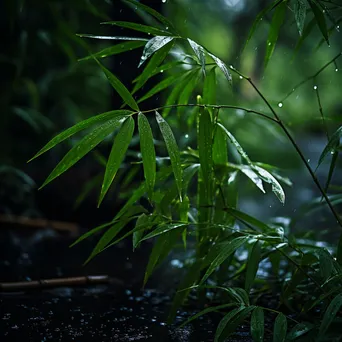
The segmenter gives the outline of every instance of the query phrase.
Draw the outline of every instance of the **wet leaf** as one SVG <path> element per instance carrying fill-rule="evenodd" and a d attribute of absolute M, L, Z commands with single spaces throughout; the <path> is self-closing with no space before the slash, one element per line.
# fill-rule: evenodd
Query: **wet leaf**
<path fill-rule="evenodd" d="M 144 69 L 144 70 L 138 78 L 133 90 L 132 93 L 133 94 L 138 90 L 146 83 L 148 79 L 154 75 L 154 71 L 158 69 L 158 67 L 164 60 L 168 54 L 170 50 L 173 45 L 173 42 L 169 43 L 171 44 L 167 44 L 154 53 L 150 60 Z M 164 66 L 164 69 L 167 70 L 167 66 Z"/>
<path fill-rule="evenodd" d="M 151 97 L 156 94 L 170 86 L 178 80 L 179 80 L 180 75 L 178 74 L 176 75 L 172 75 L 163 80 L 146 93 L 144 96 L 139 99 L 138 103 L 140 103 Z"/>
<path fill-rule="evenodd" d="M 127 42 L 121 43 L 114 46 L 111 46 L 89 56 L 80 59 L 77 61 L 81 61 L 90 60 L 94 58 L 92 57 L 99 58 L 106 58 L 106 57 L 122 53 L 127 51 L 131 51 L 140 47 L 144 46 L 146 43 L 145 41 L 129 41 Z"/>
<path fill-rule="evenodd" d="M 251 317 L 251 334 L 254 342 L 263 342 L 264 338 L 264 312 L 262 308 L 260 307 L 256 307 L 253 311 Z"/>
<path fill-rule="evenodd" d="M 248 258 L 246 272 L 245 285 L 245 289 L 248 294 L 253 285 L 261 259 L 261 242 L 257 240 L 253 245 Z"/>
<path fill-rule="evenodd" d="M 138 124 L 140 140 L 140 147 L 142 156 L 144 171 L 144 175 L 146 182 L 147 190 L 151 201 L 152 197 L 155 182 L 156 174 L 156 157 L 153 139 L 152 131 L 148 121 L 145 115 L 139 112 L 138 119 Z"/>
<path fill-rule="evenodd" d="M 224 62 L 219 58 L 214 55 L 209 53 L 210 57 L 213 59 L 216 64 L 221 70 L 225 76 L 229 83 L 232 83 L 232 76 L 228 68 Z"/>
<path fill-rule="evenodd" d="M 213 161 L 215 165 L 226 165 L 228 161 L 228 156 L 227 141 L 225 132 L 223 131 L 221 127 L 217 126 L 216 125 L 215 137 L 214 135 L 213 152 Z"/>
<path fill-rule="evenodd" d="M 309 0 L 309 3 L 313 13 L 316 20 L 316 22 L 320 30 L 328 45 L 330 45 L 329 40 L 329 36 L 326 22 L 324 13 L 323 12 L 317 4 L 315 0 Z"/>
<path fill-rule="evenodd" d="M 29 162 L 46 152 L 58 144 L 75 134 L 94 125 L 103 123 L 104 122 L 116 118 L 119 120 L 123 119 L 124 117 L 132 114 L 132 111 L 124 110 L 114 110 L 94 116 L 88 119 L 84 120 L 62 132 L 52 139 L 39 151 L 37 153 L 34 157 L 29 160 Z"/>
<path fill-rule="evenodd" d="M 287 319 L 285 315 L 281 313 L 279 313 L 276 318 L 274 326 L 273 338 L 273 342 L 284 342 L 286 337 L 287 329 Z"/>
<path fill-rule="evenodd" d="M 129 145 L 132 139 L 133 134 L 134 130 L 134 121 L 130 115 L 125 121 L 122 125 L 116 137 L 115 137 L 111 152 L 108 159 L 105 172 L 104 179 L 102 184 L 100 196 L 98 206 L 100 205 L 104 197 L 109 189 L 124 158 Z"/>
<path fill-rule="evenodd" d="M 265 192 L 263 185 L 262 180 L 257 173 L 254 172 L 250 167 L 246 166 L 241 166 L 240 171 L 244 174 L 260 189 L 264 194 Z"/>
<path fill-rule="evenodd" d="M 265 68 L 273 54 L 278 38 L 280 29 L 284 21 L 287 7 L 287 1 L 283 1 L 283 2 L 279 4 L 276 8 L 273 16 L 269 33 L 267 41 L 266 49 L 265 62 Z"/>
<path fill-rule="evenodd" d="M 217 87 L 216 80 L 216 67 L 213 67 L 207 74 L 204 80 L 203 91 L 203 104 L 207 104 L 216 105 L 216 91 Z"/>
<path fill-rule="evenodd" d="M 162 224 L 158 226 L 157 227 L 155 230 L 145 236 L 141 241 L 147 240 L 160 235 L 165 234 L 173 230 L 186 227 L 189 225 L 186 223 L 177 223 L 173 224 L 167 223 L 166 224 Z"/>
<path fill-rule="evenodd" d="M 168 124 L 158 112 L 156 112 L 156 119 L 166 145 L 168 153 L 169 154 L 173 171 L 179 194 L 180 199 L 182 199 L 182 185 L 183 179 L 179 148 L 178 147 L 172 131 Z"/>
<path fill-rule="evenodd" d="M 326 193 L 329 189 L 330 183 L 335 169 L 339 154 L 338 150 L 339 144 L 339 142 L 337 146 L 336 145 L 336 150 L 334 151 L 332 156 L 330 165 L 329 169 L 328 176 L 325 186 L 325 191 Z"/>
<path fill-rule="evenodd" d="M 110 21 L 108 22 L 104 22 L 100 24 L 119 26 L 120 27 L 121 27 L 130 29 L 141 32 L 158 36 L 169 36 L 173 34 L 169 32 L 155 27 L 144 25 L 132 22 L 118 21 Z"/>
<path fill-rule="evenodd" d="M 187 39 L 197 58 L 200 64 L 204 75 L 205 75 L 206 60 L 205 53 L 206 55 L 204 48 L 189 38 Z"/>
<path fill-rule="evenodd" d="M 294 13 L 297 26 L 299 33 L 300 37 L 301 36 L 303 35 L 304 25 L 305 25 L 306 13 L 308 5 L 307 0 L 296 0 L 294 8 Z"/>
<path fill-rule="evenodd" d="M 165 36 L 156 36 L 148 41 L 145 46 L 143 52 L 140 62 L 138 66 L 139 67 L 154 53 L 156 52 L 169 43 L 174 39 L 173 37 Z M 171 49 L 171 44 L 170 47 Z"/>
<path fill-rule="evenodd" d="M 170 30 L 173 32 L 175 32 L 174 27 L 171 21 L 152 8 L 143 4 L 140 2 L 133 0 L 123 0 L 124 2 L 129 3 L 146 12 L 150 14 L 164 25 L 166 30 Z"/>
<path fill-rule="evenodd" d="M 145 230 L 141 229 L 133 232 L 133 250 L 137 248 L 141 239 L 142 239 L 144 232 L 144 231 Z M 148 223 L 150 220 L 150 216 L 147 215 L 143 213 L 143 214 L 139 216 L 137 220 L 135 225 L 135 229 L 138 227 L 143 227 L 148 224 Z"/>
<path fill-rule="evenodd" d="M 323 279 L 325 281 L 330 277 L 334 268 L 333 260 L 331 255 L 330 254 L 326 249 L 322 248 L 318 250 L 318 254 L 320 266 L 320 272 Z"/>
<path fill-rule="evenodd" d="M 123 120 L 122 116 L 115 119 L 112 119 L 93 129 L 93 131 L 87 135 L 79 142 L 66 154 L 44 182 L 41 188 L 45 186 L 66 171 L 83 157 L 89 152 L 93 149 L 111 133 L 118 127 L 120 126 Z"/>
<path fill-rule="evenodd" d="M 220 251 L 213 261 L 211 261 L 210 265 L 202 279 L 200 283 L 203 284 L 208 278 L 216 269 L 219 266 L 232 254 L 240 247 L 245 243 L 247 242 L 248 238 L 246 237 L 239 237 L 229 241 L 221 244 L 220 247 Z"/>
<path fill-rule="evenodd" d="M 117 92 L 128 106 L 137 111 L 139 111 L 139 108 L 136 102 L 126 87 L 122 84 L 120 80 L 106 68 L 95 58 L 96 61 L 101 68 L 104 73 L 112 86 Z"/>
<path fill-rule="evenodd" d="M 319 329 L 319 333 L 318 338 L 320 338 L 324 337 L 326 332 L 331 324 L 334 320 L 338 312 L 342 306 L 342 294 L 338 294 L 331 302 L 327 308 L 325 312 Z"/>
<path fill-rule="evenodd" d="M 77 36 L 84 38 L 98 39 L 103 40 L 119 40 L 138 41 L 142 41 L 146 42 L 150 39 L 138 37 L 114 36 L 103 36 L 88 34 L 77 34 Z"/>
<path fill-rule="evenodd" d="M 287 336 L 287 340 L 292 341 L 297 339 L 297 338 L 302 336 L 314 328 L 314 325 L 310 323 L 299 323 L 295 325 L 288 334 Z"/>

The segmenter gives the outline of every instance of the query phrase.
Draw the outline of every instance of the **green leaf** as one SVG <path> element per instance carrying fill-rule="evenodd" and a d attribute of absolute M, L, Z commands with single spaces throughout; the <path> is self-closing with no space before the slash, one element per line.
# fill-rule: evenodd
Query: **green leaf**
<path fill-rule="evenodd" d="M 114 140 L 113 146 L 107 162 L 104 178 L 102 185 L 101 190 L 98 206 L 100 205 L 105 195 L 109 189 L 123 160 L 129 145 L 132 139 L 133 134 L 134 130 L 134 121 L 131 116 L 126 119 Z"/>
<path fill-rule="evenodd" d="M 247 214 L 233 208 L 225 208 L 224 210 L 228 212 L 229 214 L 242 221 L 242 222 L 246 222 L 248 224 L 258 228 L 262 231 L 260 232 L 266 233 L 270 231 L 271 229 L 269 226 L 262 222 Z"/>
<path fill-rule="evenodd" d="M 209 54 L 212 59 L 213 59 L 216 64 L 221 70 L 225 76 L 229 83 L 232 83 L 232 77 L 230 72 L 226 65 L 221 59 L 210 53 Z"/>
<path fill-rule="evenodd" d="M 316 168 L 316 171 L 318 168 L 328 155 L 335 153 L 336 153 L 337 150 L 339 145 L 340 140 L 342 136 L 342 126 L 338 128 L 331 137 L 328 143 L 320 156 L 318 164 Z"/>
<path fill-rule="evenodd" d="M 253 285 L 257 272 L 261 258 L 261 242 L 257 240 L 252 247 L 248 258 L 246 272 L 245 285 L 245 289 L 248 294 Z"/>
<path fill-rule="evenodd" d="M 314 325 L 310 323 L 298 323 L 293 327 L 287 336 L 287 340 L 292 341 L 302 336 L 314 328 Z"/>
<path fill-rule="evenodd" d="M 226 165 L 228 161 L 228 156 L 227 141 L 225 132 L 223 131 L 221 127 L 217 126 L 216 125 L 215 137 L 214 135 L 213 152 L 212 150 L 213 156 L 213 161 L 215 165 Z"/>
<path fill-rule="evenodd" d="M 241 307 L 233 310 L 223 317 L 219 324 L 215 334 L 215 337 L 214 342 L 223 342 L 232 334 L 248 315 L 255 308 L 254 306 L 250 306 L 248 307 Z"/>
<path fill-rule="evenodd" d="M 80 59 L 77 61 L 81 61 L 90 60 L 94 58 L 92 57 L 99 58 L 106 58 L 106 57 L 122 53 L 127 51 L 131 51 L 140 47 L 144 46 L 146 43 L 145 41 L 129 41 L 127 42 L 121 43 L 114 46 L 111 46 L 89 56 Z"/>
<path fill-rule="evenodd" d="M 314 18 L 310 20 L 310 21 L 304 29 L 302 36 L 301 36 L 296 45 L 292 59 L 294 59 L 294 58 L 306 39 L 312 31 L 315 26 L 315 18 Z"/>
<path fill-rule="evenodd" d="M 246 237 L 239 237 L 229 241 L 221 244 L 220 247 L 220 251 L 216 257 L 210 264 L 210 265 L 205 274 L 202 278 L 200 284 L 203 284 L 214 271 L 219 266 L 232 254 L 240 247 L 245 243 L 247 242 L 248 238 Z"/>
<path fill-rule="evenodd" d="M 68 152 L 54 169 L 48 177 L 40 188 L 45 186 L 66 171 L 100 143 L 102 141 L 119 126 L 120 126 L 123 120 L 122 116 L 117 118 L 112 119 L 95 128 L 92 132 L 87 135 L 79 142 Z"/>
<path fill-rule="evenodd" d="M 284 342 L 286 337 L 287 329 L 287 320 L 285 315 L 281 313 L 279 313 L 276 318 L 274 326 L 273 338 L 273 342 Z"/>
<path fill-rule="evenodd" d="M 189 38 L 187 39 L 197 58 L 202 68 L 203 74 L 205 75 L 206 60 L 204 48 Z"/>
<path fill-rule="evenodd" d="M 264 194 L 265 192 L 263 185 L 262 180 L 257 173 L 255 173 L 249 166 L 245 166 L 243 164 L 240 168 L 241 172 L 247 176 Z"/>
<path fill-rule="evenodd" d="M 108 22 L 104 22 L 100 24 L 119 26 L 120 27 L 121 27 L 130 29 L 158 36 L 169 36 L 173 34 L 169 32 L 155 27 L 139 24 L 133 22 L 115 21 L 110 21 Z"/>
<path fill-rule="evenodd" d="M 139 243 L 143 236 L 145 230 L 141 229 L 133 232 L 133 249 L 135 249 L 138 247 Z M 148 224 L 149 220 L 150 222 L 150 217 L 143 213 L 143 214 L 139 216 L 137 220 L 135 225 L 135 229 L 139 227 L 143 227 Z"/>
<path fill-rule="evenodd" d="M 307 6 L 308 8 L 307 0 L 296 0 L 294 8 L 294 14 L 295 18 L 299 33 L 300 37 L 301 35 L 302 37 L 304 28 L 306 16 Z"/>
<path fill-rule="evenodd" d="M 327 308 L 325 312 L 319 329 L 319 333 L 318 338 L 320 338 L 324 337 L 326 332 L 331 324 L 335 318 L 338 312 L 342 306 L 342 294 L 338 294 L 331 302 Z"/>
<path fill-rule="evenodd" d="M 173 171 L 179 194 L 180 199 L 182 199 L 182 170 L 181 166 L 180 153 L 175 139 L 172 131 L 170 127 L 160 114 L 156 110 L 156 119 L 166 145 L 168 153 L 169 154 Z"/>
<path fill-rule="evenodd" d="M 160 225 L 153 231 L 145 236 L 141 241 L 147 240 L 160 235 L 165 234 L 173 230 L 186 227 L 189 224 L 185 223 L 176 223 L 174 224 L 166 223 Z"/>
<path fill-rule="evenodd" d="M 176 75 L 172 75 L 168 77 L 159 83 L 150 90 L 142 97 L 139 99 L 138 103 L 140 103 L 153 96 L 154 95 L 170 86 L 178 80 L 179 80 L 180 75 L 178 74 Z"/>
<path fill-rule="evenodd" d="M 38 151 L 36 155 L 27 162 L 29 162 L 46 152 L 58 144 L 75 134 L 96 124 L 99 124 L 104 122 L 117 117 L 120 120 L 126 116 L 130 115 L 134 112 L 126 110 L 114 110 L 94 116 L 88 119 L 84 120 L 69 128 L 59 134 L 47 143 L 42 149 Z"/>
<path fill-rule="evenodd" d="M 213 67 L 207 74 L 204 80 L 203 91 L 203 103 L 206 104 L 216 105 L 216 90 L 217 86 L 216 81 L 216 67 Z"/>
<path fill-rule="evenodd" d="M 174 33 L 174 27 L 171 21 L 152 8 L 134 0 L 124 0 L 124 2 L 133 4 L 137 8 L 138 8 L 148 13 L 158 20 L 164 25 L 166 30 L 171 29 Z"/>
<path fill-rule="evenodd" d="M 320 266 L 320 272 L 323 279 L 325 281 L 330 277 L 334 268 L 333 260 L 331 255 L 330 254 L 326 249 L 322 248 L 318 250 L 318 254 Z"/>
<path fill-rule="evenodd" d="M 316 22 L 320 30 L 328 45 L 330 45 L 329 40 L 329 36 L 326 22 L 324 13 L 323 12 L 319 7 L 316 2 L 317 1 L 309 0 L 309 3 L 313 13 L 316 20 Z"/>
<path fill-rule="evenodd" d="M 264 338 L 264 312 L 262 308 L 260 307 L 256 307 L 253 311 L 251 317 L 251 334 L 254 342 L 263 342 Z"/>
<path fill-rule="evenodd" d="M 265 15 L 277 6 L 282 3 L 283 0 L 275 0 L 261 11 L 262 12 L 259 12 L 256 18 L 253 23 L 253 24 L 246 41 L 243 50 L 244 50 L 248 44 L 254 33 L 259 24 Z"/>
<path fill-rule="evenodd" d="M 150 39 L 138 37 L 134 37 L 116 36 L 103 36 L 88 34 L 77 34 L 77 36 L 85 38 L 97 39 L 106 40 L 119 40 L 138 41 L 142 41 L 146 42 Z"/>
<path fill-rule="evenodd" d="M 122 84 L 120 80 L 115 76 L 106 68 L 95 58 L 96 61 L 101 68 L 104 73 L 112 86 L 117 92 L 121 97 L 125 103 L 133 109 L 139 112 L 139 108 L 136 102 L 126 87 Z"/>
<path fill-rule="evenodd" d="M 144 69 L 144 70 L 138 78 L 133 90 L 132 93 L 133 94 L 143 86 L 147 81 L 147 80 L 155 74 L 154 72 L 158 69 L 158 67 L 163 61 L 166 57 L 170 50 L 173 45 L 173 43 L 169 43 L 171 44 L 167 44 L 154 53 L 152 57 Z M 167 70 L 167 66 L 164 66 L 164 69 Z M 168 63 L 172 66 L 174 66 L 174 64 Z M 158 73 L 160 72 L 159 70 Z"/>
<path fill-rule="evenodd" d="M 140 140 L 140 147 L 142 156 L 144 171 L 144 175 L 146 182 L 147 190 L 151 201 L 155 183 L 156 175 L 156 157 L 153 139 L 152 131 L 148 121 L 145 115 L 139 112 L 138 119 L 138 125 Z"/>
<path fill-rule="evenodd" d="M 271 184 L 272 188 L 272 192 L 276 195 L 280 202 L 284 204 L 285 202 L 285 194 L 283 189 L 279 183 L 273 175 L 264 169 L 256 165 L 251 166 L 255 172 L 256 171 L 261 179 L 267 183 Z"/>
<path fill-rule="evenodd" d="M 273 54 L 275 46 L 277 42 L 279 34 L 280 29 L 284 21 L 287 7 L 287 1 L 284 1 L 277 6 L 273 15 L 270 29 L 267 41 L 266 49 L 265 62 L 265 68 Z"/>
<path fill-rule="evenodd" d="M 140 62 L 138 66 L 139 67 L 154 53 L 169 43 L 174 39 L 173 37 L 165 36 L 156 36 L 148 41 L 145 46 L 143 52 Z"/>
<path fill-rule="evenodd" d="M 199 156 L 202 174 L 205 190 L 205 195 L 207 199 L 207 204 L 211 204 L 212 200 L 212 184 L 213 180 L 212 173 L 212 166 L 213 162 L 212 155 L 213 128 L 209 111 L 203 108 L 200 108 L 199 129 L 199 140 L 198 144 L 199 150 Z"/>
<path fill-rule="evenodd" d="M 334 169 L 335 169 L 338 158 L 339 152 L 338 153 L 339 142 L 338 145 L 336 147 L 336 151 L 332 152 L 333 154 L 330 165 L 327 180 L 325 186 L 325 191 L 326 193 L 329 189 L 330 183 L 333 175 Z"/>

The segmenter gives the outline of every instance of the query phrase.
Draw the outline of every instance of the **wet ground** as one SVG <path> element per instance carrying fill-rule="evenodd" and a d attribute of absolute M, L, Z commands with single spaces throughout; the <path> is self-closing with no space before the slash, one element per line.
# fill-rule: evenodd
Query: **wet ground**
<path fill-rule="evenodd" d="M 72 250 L 68 246 L 74 239 L 48 230 L 40 230 L 30 234 L 14 230 L 2 230 L 0 240 L 0 282 L 32 280 L 61 277 L 107 274 L 114 280 L 113 284 L 79 287 L 65 287 L 46 290 L 36 290 L 25 293 L 21 292 L 12 292 L 0 293 L 0 323 L 1 341 L 124 341 L 207 342 L 213 341 L 216 327 L 221 316 L 217 314 L 205 316 L 183 328 L 178 328 L 184 320 L 197 312 L 195 305 L 189 310 L 184 309 L 179 314 L 174 325 L 169 326 L 165 323 L 171 298 L 170 291 L 182 271 L 179 260 L 173 259 L 159 271 L 149 284 L 149 289 L 141 290 L 142 278 L 151 244 L 147 244 L 133 254 L 130 241 L 109 250 L 87 266 L 82 268 L 82 264 L 97 239 L 90 239 Z M 229 341 L 251 341 L 248 326 L 241 328 L 238 334 L 232 337 Z"/>

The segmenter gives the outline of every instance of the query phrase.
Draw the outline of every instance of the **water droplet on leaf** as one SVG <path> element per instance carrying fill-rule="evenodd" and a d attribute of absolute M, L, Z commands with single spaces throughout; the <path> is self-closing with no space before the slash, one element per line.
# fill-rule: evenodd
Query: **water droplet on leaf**
<path fill-rule="evenodd" d="M 279 102 L 278 105 L 279 108 L 283 107 L 283 103 L 281 102 Z"/>

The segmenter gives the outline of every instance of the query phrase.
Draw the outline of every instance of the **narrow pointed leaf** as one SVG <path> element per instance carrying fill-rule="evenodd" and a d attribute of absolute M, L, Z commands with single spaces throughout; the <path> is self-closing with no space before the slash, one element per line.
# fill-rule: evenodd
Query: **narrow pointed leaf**
<path fill-rule="evenodd" d="M 99 204 L 100 205 L 103 199 L 114 179 L 118 170 L 120 167 L 132 138 L 134 130 L 134 121 L 131 116 L 126 119 L 116 137 L 115 137 L 111 152 L 107 162 L 106 169 L 100 195 Z"/>
<path fill-rule="evenodd" d="M 284 1 L 276 7 L 272 20 L 270 29 L 267 41 L 266 49 L 265 62 L 265 68 L 273 54 L 278 38 L 280 29 L 284 21 L 287 8 L 287 3 L 288 2 Z"/>
<path fill-rule="evenodd" d="M 251 334 L 254 342 L 263 342 L 264 338 L 264 312 L 262 308 L 258 307 L 253 310 L 251 317 Z"/>
<path fill-rule="evenodd" d="M 144 69 L 144 70 L 138 78 L 133 90 L 132 93 L 133 94 L 138 90 L 146 83 L 148 79 L 156 74 L 156 69 L 158 74 L 160 71 L 157 70 L 159 66 L 164 60 L 168 54 L 170 50 L 173 45 L 172 41 L 170 44 L 167 44 L 154 53 L 150 60 Z M 168 66 L 164 66 L 163 71 L 167 70 Z M 172 65 L 170 66 L 174 66 L 174 64 L 169 63 Z"/>
<path fill-rule="evenodd" d="M 242 173 L 246 175 L 264 194 L 265 192 L 263 185 L 262 180 L 257 173 L 256 173 L 248 166 L 242 166 L 240 169 Z"/>
<path fill-rule="evenodd" d="M 215 165 L 226 165 L 228 161 L 228 157 L 227 140 L 226 135 L 223 131 L 221 127 L 217 126 L 216 127 L 216 128 L 213 147 L 213 161 Z"/>
<path fill-rule="evenodd" d="M 252 247 L 248 258 L 246 272 L 245 285 L 245 289 L 248 294 L 253 285 L 261 259 L 261 242 L 257 240 Z"/>
<path fill-rule="evenodd" d="M 328 176 L 325 186 L 325 191 L 326 193 L 329 189 L 330 183 L 335 169 L 339 154 L 338 150 L 339 144 L 339 142 L 337 146 L 336 145 L 336 150 L 334 151 L 332 156 L 330 165 L 329 169 Z"/>
<path fill-rule="evenodd" d="M 182 223 L 177 223 L 173 224 L 167 223 L 166 224 L 162 224 L 158 226 L 157 227 L 155 230 L 145 236 L 141 241 L 147 240 L 160 235 L 165 234 L 173 230 L 186 227 L 188 226 L 188 224 Z"/>
<path fill-rule="evenodd" d="M 196 57 L 197 57 L 200 64 L 202 68 L 203 73 L 205 74 L 206 61 L 205 54 L 206 54 L 204 48 L 189 38 L 187 39 L 191 47 L 195 53 Z"/>
<path fill-rule="evenodd" d="M 119 40 L 138 41 L 142 41 L 146 42 L 150 39 L 139 37 L 135 37 L 117 36 L 103 36 L 88 34 L 77 34 L 77 36 L 84 38 L 98 39 L 103 40 Z"/>
<path fill-rule="evenodd" d="M 158 36 L 169 36 L 173 34 L 169 32 L 155 27 L 139 24 L 133 22 L 115 21 L 110 21 L 108 22 L 103 22 L 102 24 L 108 25 L 112 25 L 130 29 L 141 32 Z"/>
<path fill-rule="evenodd" d="M 183 180 L 180 156 L 179 148 L 178 147 L 172 131 L 168 124 L 158 112 L 156 112 L 156 119 L 166 145 L 168 153 L 169 154 L 173 171 L 179 194 L 180 200 L 182 197 L 182 182 Z"/>
<path fill-rule="evenodd" d="M 296 0 L 294 8 L 294 13 L 297 26 L 299 33 L 300 37 L 301 35 L 302 37 L 304 28 L 306 16 L 307 6 L 308 8 L 307 0 Z"/>
<path fill-rule="evenodd" d="M 228 242 L 224 243 L 220 246 L 220 251 L 218 255 L 216 257 L 211 263 L 201 281 L 202 285 L 208 278 L 216 269 L 219 266 L 231 255 L 249 239 L 246 237 L 238 237 Z"/>
<path fill-rule="evenodd" d="M 70 150 L 63 158 L 51 173 L 45 181 L 41 187 L 42 188 L 66 171 L 100 143 L 102 141 L 120 125 L 123 119 L 120 116 L 119 118 L 110 120 L 99 126 L 94 129 L 91 133 L 87 135 Z"/>
<path fill-rule="evenodd" d="M 166 30 L 171 30 L 169 31 L 175 32 L 174 29 L 172 22 L 164 16 L 152 8 L 134 0 L 124 0 L 124 2 L 132 4 L 138 8 L 146 12 L 151 15 L 158 20 L 164 25 Z"/>
<path fill-rule="evenodd" d="M 281 313 L 279 313 L 276 318 L 274 326 L 273 337 L 273 342 L 284 342 L 286 338 L 287 328 L 287 320 L 285 315 Z"/>
<path fill-rule="evenodd" d="M 229 83 L 232 83 L 232 76 L 228 68 L 224 62 L 219 58 L 214 55 L 209 53 L 210 57 L 213 59 L 216 64 L 221 70 L 225 76 Z"/>
<path fill-rule="evenodd" d="M 207 74 L 204 80 L 203 91 L 203 104 L 207 104 L 216 105 L 216 91 L 217 87 L 216 82 L 216 67 L 213 67 Z"/>
<path fill-rule="evenodd" d="M 143 96 L 139 99 L 138 103 L 140 103 L 151 97 L 156 94 L 170 86 L 178 80 L 180 75 L 171 75 L 162 81 L 150 90 Z"/>
<path fill-rule="evenodd" d="M 314 0 L 309 0 L 309 3 L 313 13 L 316 20 L 316 22 L 320 30 L 328 45 L 330 45 L 329 40 L 329 36 L 326 22 L 324 13 L 323 12 Z"/>
<path fill-rule="evenodd" d="M 106 57 L 122 53 L 127 51 L 131 51 L 140 47 L 144 46 L 146 43 L 145 41 L 130 41 L 122 43 L 104 49 L 92 55 L 80 59 L 77 61 L 81 61 L 90 60 L 94 58 L 92 57 L 99 58 L 106 58 Z"/>
<path fill-rule="evenodd" d="M 342 306 L 342 294 L 338 294 L 331 302 L 327 308 L 324 314 L 319 330 L 319 337 L 324 337 L 326 332 L 331 324 L 334 320 L 337 314 L 341 308 Z"/>
<path fill-rule="evenodd" d="M 325 281 L 330 278 L 332 272 L 334 268 L 333 260 L 331 255 L 330 254 L 326 249 L 322 248 L 318 250 L 318 254 L 320 266 L 320 272 L 323 279 Z"/>
<path fill-rule="evenodd" d="M 147 190 L 149 194 L 150 200 L 152 197 L 155 181 L 156 175 L 156 157 L 153 139 L 152 131 L 148 121 L 145 115 L 139 112 L 138 119 L 138 124 L 140 140 L 140 147 L 142 156 L 144 171 L 144 175 L 146 182 Z"/>
<path fill-rule="evenodd" d="M 302 336 L 314 328 L 314 325 L 310 323 L 299 323 L 295 325 L 288 334 L 287 336 L 287 340 L 292 341 Z"/>
<path fill-rule="evenodd" d="M 148 41 L 145 46 L 143 52 L 140 62 L 138 66 L 139 67 L 154 53 L 169 43 L 173 40 L 173 37 L 165 36 L 156 36 Z M 170 47 L 171 49 L 171 44 Z"/>
<path fill-rule="evenodd" d="M 317 171 L 317 169 L 325 159 L 327 156 L 333 153 L 336 153 L 336 151 L 338 148 L 340 140 L 342 137 L 342 126 L 338 128 L 331 137 L 328 143 L 320 156 L 318 164 L 316 168 Z"/>
<path fill-rule="evenodd" d="M 244 309 L 244 307 L 240 307 L 234 309 L 224 316 L 220 322 L 219 323 L 216 331 L 215 336 L 214 342 L 219 342 L 221 337 L 221 335 L 226 327 L 235 315 L 240 312 Z"/>
<path fill-rule="evenodd" d="M 144 231 L 145 230 L 141 229 L 133 232 L 133 249 L 136 249 L 142 237 L 143 237 Z M 135 227 L 135 228 L 144 226 L 149 222 L 150 218 L 150 217 L 143 213 L 144 214 L 140 215 L 136 222 Z"/>

